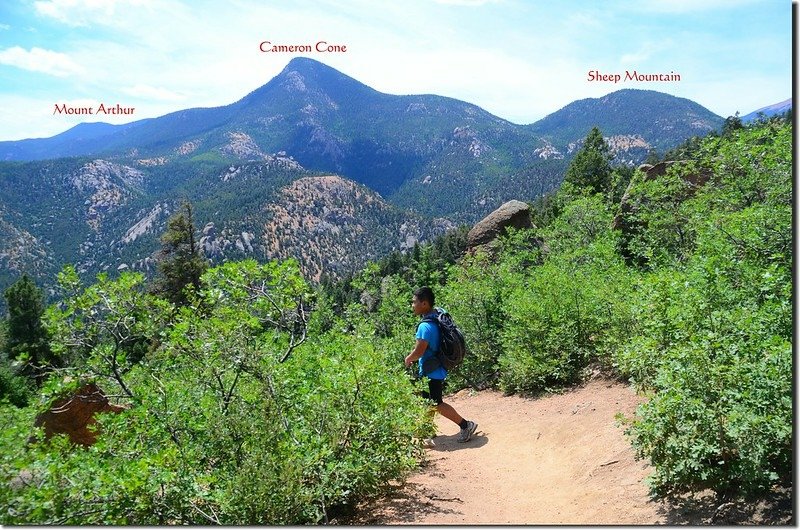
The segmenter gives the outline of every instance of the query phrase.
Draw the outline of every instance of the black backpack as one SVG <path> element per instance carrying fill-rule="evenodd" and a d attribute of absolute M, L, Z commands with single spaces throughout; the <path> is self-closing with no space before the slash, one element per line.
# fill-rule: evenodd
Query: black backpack
<path fill-rule="evenodd" d="M 436 323 L 440 332 L 440 346 L 436 356 L 430 359 L 423 364 L 423 373 L 428 374 L 440 366 L 444 366 L 447 371 L 451 371 L 461 364 L 467 352 L 464 336 L 453 320 L 450 314 L 440 307 L 435 307 L 436 318 L 429 316 L 423 319 L 422 322 Z"/>

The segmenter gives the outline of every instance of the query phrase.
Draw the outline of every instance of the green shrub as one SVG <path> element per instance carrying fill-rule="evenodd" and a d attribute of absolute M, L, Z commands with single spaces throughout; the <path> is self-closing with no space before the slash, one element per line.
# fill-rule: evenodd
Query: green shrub
<path fill-rule="evenodd" d="M 464 335 L 468 353 L 462 364 L 447 377 L 450 390 L 468 387 L 481 389 L 494 384 L 499 376 L 499 359 L 503 352 L 501 334 L 506 322 L 508 309 L 507 304 L 508 293 L 516 279 L 509 271 L 502 271 L 484 253 L 464 259 L 462 263 L 450 269 L 448 283 L 437 302 L 448 310 Z"/>
<path fill-rule="evenodd" d="M 33 394 L 33 388 L 28 378 L 16 374 L 11 366 L 5 362 L 0 362 L 0 403 L 4 400 L 18 407 L 25 407 Z"/>
<path fill-rule="evenodd" d="M 505 325 L 501 334 L 503 354 L 498 360 L 501 368 L 500 385 L 507 392 L 537 392 L 579 381 L 589 363 L 595 361 L 610 364 L 609 355 L 629 334 L 631 319 L 628 303 L 631 292 L 630 274 L 615 251 L 616 235 L 609 230 L 611 216 L 600 195 L 579 195 L 564 206 L 560 215 L 541 234 L 547 248 L 543 264 L 530 268 L 513 287 L 505 304 Z"/>
<path fill-rule="evenodd" d="M 732 131 L 728 137 L 707 139 L 699 147 L 700 164 L 714 170 L 709 184 L 680 205 L 687 225 L 692 227 L 693 243 L 681 266 L 663 267 L 641 277 L 638 297 L 634 299 L 635 326 L 630 342 L 615 355 L 616 364 L 652 395 L 628 430 L 639 455 L 648 458 L 656 469 L 650 484 L 659 495 L 712 489 L 723 497 L 758 494 L 790 480 L 792 463 L 792 274 L 790 146 L 790 128 L 772 123 Z"/>
<path fill-rule="evenodd" d="M 100 414 L 98 442 L 90 448 L 72 447 L 63 435 L 43 443 L 26 444 L 34 414 L 63 390 L 65 379 L 50 378 L 35 409 L 0 406 L 3 423 L 15 425 L 0 436 L 0 446 L 7 450 L 0 466 L 0 499 L 5 507 L 2 524 L 141 525 L 190 524 L 308 524 L 328 521 L 331 511 L 374 493 L 414 468 L 421 451 L 418 439 L 432 428 L 423 401 L 416 397 L 401 364 L 391 362 L 389 352 L 376 349 L 363 321 L 352 335 L 336 330 L 320 335 L 308 336 L 306 313 L 311 294 L 295 262 L 260 264 L 248 261 L 223 265 L 205 272 L 197 298 L 174 314 L 172 320 L 160 330 L 158 346 L 133 365 L 113 345 L 119 340 L 120 308 L 159 307 L 159 303 L 138 289 L 139 276 L 124 275 L 113 281 L 103 276 L 97 285 L 75 290 L 74 297 L 50 315 L 61 352 L 76 338 L 86 361 L 64 372 L 76 380 L 94 379 L 109 395 L 122 396 L 129 410 L 120 414 Z M 21 473 L 32 478 L 27 483 L 11 482 Z M 132 320 L 130 329 L 146 331 L 144 327 Z"/>
<path fill-rule="evenodd" d="M 740 355 L 735 339 L 727 342 L 728 353 L 713 359 L 705 342 L 697 341 L 668 352 L 670 360 L 659 373 L 654 383 L 655 393 L 649 401 L 640 407 L 639 416 L 630 429 L 637 452 L 640 456 L 649 458 L 656 471 L 649 479 L 654 492 L 662 495 L 712 489 L 722 496 L 763 493 L 776 483 L 790 480 L 792 445 L 792 418 L 791 379 L 785 375 L 790 372 L 792 364 L 791 345 L 779 339 L 762 345 L 763 349 L 755 355 Z"/>

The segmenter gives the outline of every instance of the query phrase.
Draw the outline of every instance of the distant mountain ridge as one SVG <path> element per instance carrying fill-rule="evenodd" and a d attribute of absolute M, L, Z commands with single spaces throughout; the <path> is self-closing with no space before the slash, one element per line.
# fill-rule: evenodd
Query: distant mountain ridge
<path fill-rule="evenodd" d="M 767 117 L 783 114 L 793 108 L 793 101 L 791 98 L 780 102 L 760 108 L 741 117 L 742 122 L 747 123 L 758 119 L 760 115 Z"/>
<path fill-rule="evenodd" d="M 559 186 L 569 161 L 592 126 L 600 126 L 620 162 L 634 164 L 643 160 L 650 148 L 668 149 L 693 136 L 721 126 L 724 120 L 691 101 L 651 91 L 622 90 L 597 99 L 575 102 L 531 125 L 516 125 L 469 103 L 437 95 L 393 95 L 381 93 L 336 70 L 309 58 L 295 58 L 272 80 L 235 102 L 221 107 L 188 109 L 122 125 L 83 123 L 51 138 L 0 143 L 0 176 L 0 290 L 16 275 L 26 270 L 39 279 L 51 280 L 63 263 L 75 263 L 87 276 L 103 270 L 153 270 L 152 256 L 167 219 L 184 197 L 195 205 L 197 226 L 203 230 L 209 256 L 217 260 L 251 257 L 262 259 L 296 257 L 309 277 L 343 273 L 384 254 L 430 238 L 457 224 L 474 223 L 508 199 L 531 200 Z M 326 194 L 333 193 L 343 203 L 326 203 Z M 309 202 L 301 194 L 317 198 Z"/>
<path fill-rule="evenodd" d="M 209 162 L 220 163 L 259 159 L 283 151 L 308 170 L 339 174 L 372 188 L 392 202 L 428 215 L 474 220 L 512 197 L 503 183 L 510 179 L 530 190 L 530 199 L 555 187 L 566 164 L 592 126 L 599 126 L 617 155 L 617 162 L 639 164 L 651 149 L 667 150 L 691 136 L 721 127 L 723 119 L 691 101 L 652 91 L 622 90 L 600 98 L 577 101 L 531 125 L 516 125 L 469 103 L 437 95 L 393 95 L 381 93 L 328 66 L 309 58 L 294 58 L 274 79 L 235 102 L 221 107 L 188 109 L 124 125 L 82 124 L 52 138 L 0 143 L 0 160 L 24 160 L 73 156 L 92 156 L 137 163 Z M 459 189 L 459 201 L 454 202 L 445 194 L 453 184 Z"/>
<path fill-rule="evenodd" d="M 591 127 L 599 124 L 603 135 L 613 143 L 629 143 L 628 155 L 631 162 L 637 162 L 651 149 L 662 152 L 693 136 L 701 136 L 719 128 L 725 120 L 693 101 L 650 90 L 623 89 L 598 98 L 588 98 L 573 102 L 529 126 L 532 131 L 541 135 L 555 146 L 572 153 Z"/>

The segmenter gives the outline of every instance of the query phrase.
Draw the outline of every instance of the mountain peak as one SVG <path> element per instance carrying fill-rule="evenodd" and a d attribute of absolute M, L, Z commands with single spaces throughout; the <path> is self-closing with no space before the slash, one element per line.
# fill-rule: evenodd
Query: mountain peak
<path fill-rule="evenodd" d="M 785 113 L 793 107 L 793 102 L 792 98 L 787 99 L 787 100 L 760 108 L 741 117 L 741 120 L 746 123 L 748 122 L 757 120 L 761 114 L 762 116 L 768 117 Z"/>
<path fill-rule="evenodd" d="M 533 131 L 549 138 L 554 145 L 575 143 L 583 139 L 592 127 L 601 125 L 603 136 L 623 135 L 653 140 L 648 142 L 650 146 L 663 150 L 671 147 L 692 136 L 703 135 L 721 126 L 724 120 L 696 102 L 657 91 L 627 88 L 615 91 L 597 98 L 588 98 L 575 101 L 530 126 Z"/>
<path fill-rule="evenodd" d="M 299 71 L 305 71 L 310 72 L 320 70 L 336 71 L 335 69 L 317 60 L 307 57 L 294 57 L 287 64 L 282 71 L 280 75 L 292 70 Z"/>
<path fill-rule="evenodd" d="M 307 93 L 319 96 L 323 95 L 335 99 L 341 97 L 347 99 L 356 95 L 377 94 L 375 90 L 329 66 L 316 60 L 305 57 L 295 57 L 284 67 L 282 71 L 266 84 L 250 93 L 241 101 L 251 103 L 255 101 L 274 97 L 275 90 L 283 90 L 292 93 Z"/>

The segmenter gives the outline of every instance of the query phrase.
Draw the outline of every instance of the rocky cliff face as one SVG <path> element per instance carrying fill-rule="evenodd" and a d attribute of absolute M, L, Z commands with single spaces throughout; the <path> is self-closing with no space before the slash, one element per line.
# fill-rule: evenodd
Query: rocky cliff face
<path fill-rule="evenodd" d="M 609 148 L 609 152 L 614 156 L 614 164 L 625 164 L 631 166 L 636 165 L 645 158 L 647 154 L 654 146 L 647 142 L 644 138 L 639 135 L 615 135 L 611 136 L 604 136 L 603 138 Z M 567 149 L 568 154 L 573 155 L 582 148 L 585 142 L 585 137 L 575 142 L 568 144 Z"/>
<path fill-rule="evenodd" d="M 442 218 L 426 224 L 422 218 L 402 212 L 393 207 L 367 188 L 337 176 L 303 177 L 280 191 L 281 200 L 265 207 L 267 222 L 262 225 L 256 236 L 252 234 L 241 243 L 249 246 L 258 245 L 268 256 L 281 259 L 296 257 L 309 278 L 319 280 L 324 272 L 336 276 L 363 263 L 364 259 L 377 259 L 387 251 L 411 248 L 417 241 L 441 234 L 455 226 Z M 354 255 L 353 248 L 361 249 L 361 256 Z"/>
<path fill-rule="evenodd" d="M 84 165 L 76 172 L 67 176 L 67 184 L 79 193 L 86 196 L 84 204 L 85 210 L 84 217 L 86 222 L 95 232 L 99 231 L 102 221 L 107 215 L 127 201 L 131 196 L 139 191 L 145 178 L 145 174 L 138 170 L 131 167 L 114 163 L 102 159 L 98 159 Z"/>
<path fill-rule="evenodd" d="M 46 243 L 25 230 L 13 224 L 8 211 L 0 204 L 0 269 L 6 270 L 20 276 L 24 272 L 35 272 L 47 269 L 48 265 L 52 265 L 52 256 L 48 251 Z"/>

